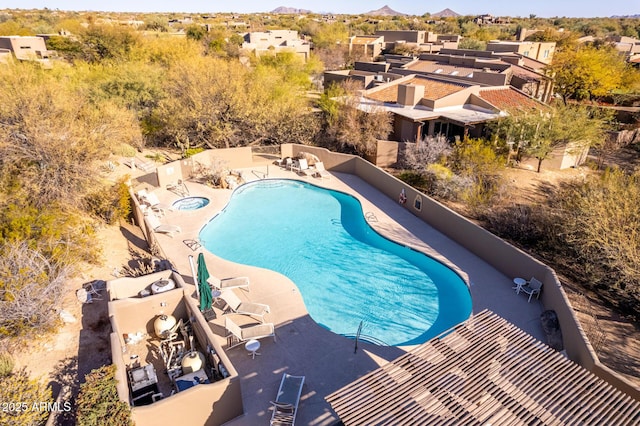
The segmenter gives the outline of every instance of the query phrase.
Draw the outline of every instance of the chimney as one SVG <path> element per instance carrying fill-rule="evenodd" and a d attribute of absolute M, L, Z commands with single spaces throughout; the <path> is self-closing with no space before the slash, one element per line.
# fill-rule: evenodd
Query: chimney
<path fill-rule="evenodd" d="M 424 86 L 420 85 L 408 84 L 398 84 L 398 90 L 397 103 L 404 106 L 414 106 L 419 103 L 424 96 Z"/>

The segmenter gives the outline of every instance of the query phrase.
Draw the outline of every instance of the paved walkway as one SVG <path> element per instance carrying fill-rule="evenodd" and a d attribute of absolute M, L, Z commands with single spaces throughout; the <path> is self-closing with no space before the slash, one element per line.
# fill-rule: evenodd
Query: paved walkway
<path fill-rule="evenodd" d="M 260 355 L 252 359 L 242 345 L 226 351 L 240 376 L 245 414 L 229 423 L 233 425 L 266 424 L 270 416 L 269 401 L 274 399 L 283 373 L 306 376 L 297 422 L 301 424 L 329 425 L 339 420 L 328 403 L 324 400 L 325 396 L 404 353 L 404 348 L 382 347 L 361 343 L 354 354 L 354 341 L 334 334 L 319 326 L 309 317 L 296 286 L 291 280 L 273 271 L 231 263 L 205 251 L 205 257 L 211 274 L 220 278 L 241 275 L 250 277 L 251 291 L 235 290 L 243 300 L 270 304 L 272 312 L 266 316 L 266 321 L 275 323 L 277 339 L 261 339 Z M 539 321 L 542 305 L 534 299 L 529 304 L 525 295 L 516 295 L 512 288 L 512 277 L 505 276 L 471 253 L 414 216 L 405 209 L 353 174 L 332 173 L 331 180 L 298 176 L 292 172 L 271 165 L 242 170 L 246 180 L 255 180 L 267 173 L 269 178 L 297 178 L 322 186 L 347 192 L 357 197 L 362 204 L 365 213 L 373 214 L 377 220 L 369 224 L 384 236 L 422 251 L 453 267 L 470 285 L 474 313 L 488 308 L 538 339 L 545 340 Z M 194 282 L 188 260 L 189 255 L 196 257 L 199 250 L 193 251 L 183 240 L 197 240 L 200 229 L 226 205 L 232 194 L 231 190 L 214 189 L 187 181 L 190 195 L 210 197 L 211 203 L 204 208 L 194 211 L 168 211 L 163 219 L 164 223 L 179 225 L 183 231 L 173 237 L 158 235 L 159 244 L 189 285 Z M 217 319 L 211 322 L 212 329 L 226 345 L 223 321 L 219 314 Z M 158 189 L 159 201 L 169 204 L 180 197 L 176 194 Z"/>

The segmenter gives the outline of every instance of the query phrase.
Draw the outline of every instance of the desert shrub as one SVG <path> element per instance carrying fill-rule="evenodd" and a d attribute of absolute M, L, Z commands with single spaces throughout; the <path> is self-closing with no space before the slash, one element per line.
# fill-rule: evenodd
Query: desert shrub
<path fill-rule="evenodd" d="M 456 143 L 452 154 L 448 162 L 453 172 L 462 178 L 458 184 L 464 183 L 460 187 L 460 198 L 472 209 L 486 205 L 501 191 L 502 177 L 501 173 L 505 167 L 505 161 L 503 157 L 497 154 L 494 148 L 489 142 L 479 139 L 465 139 Z"/>
<path fill-rule="evenodd" d="M 0 379 L 9 375 L 13 372 L 14 365 L 14 361 L 10 354 L 6 353 L 0 353 Z"/>
<path fill-rule="evenodd" d="M 61 304 L 63 296 L 64 284 L 69 273 L 68 267 L 51 262 L 40 253 L 27 247 L 26 243 L 5 245 L 0 247 L 0 336 L 17 337 L 48 332 L 58 325 L 57 309 Z"/>
<path fill-rule="evenodd" d="M 207 165 L 196 162 L 193 173 L 193 177 L 197 179 L 203 183 L 208 184 L 214 187 L 218 187 L 221 186 L 222 180 L 228 173 L 229 168 L 227 161 L 218 158 L 214 158 L 209 166 Z"/>
<path fill-rule="evenodd" d="M 640 261 L 640 173 L 629 174 L 619 170 L 610 170 L 597 177 L 564 183 L 550 192 L 550 196 L 546 203 L 533 206 L 513 205 L 485 210 L 481 218 L 489 230 L 545 258 L 555 267 L 563 270 L 584 286 L 595 291 L 626 315 L 636 316 L 640 309 L 640 271 L 637 266 Z"/>
<path fill-rule="evenodd" d="M 411 186 L 417 189 L 423 189 L 428 186 L 428 182 L 424 175 L 420 173 L 410 170 L 401 172 L 398 176 L 398 178 L 406 183 Z"/>
<path fill-rule="evenodd" d="M 100 189 L 88 195 L 85 199 L 85 207 L 87 211 L 109 224 L 114 223 L 121 219 L 127 218 L 131 211 L 131 203 L 129 191 L 129 187 L 126 183 L 130 177 L 126 176 L 119 179 L 112 187 L 104 189 Z"/>
<path fill-rule="evenodd" d="M 78 212 L 68 208 L 63 209 L 55 205 L 38 208 L 30 204 L 31 199 L 15 199 L 14 201 L 0 206 L 0 244 L 16 244 L 25 243 L 29 248 L 37 251 L 46 258 L 56 263 L 67 264 L 72 264 L 79 261 L 95 262 L 99 259 L 100 249 L 94 242 L 95 232 L 92 221 L 84 217 Z"/>
<path fill-rule="evenodd" d="M 137 153 L 137 152 L 136 148 L 128 144 L 122 143 L 116 146 L 118 147 L 114 150 L 114 154 L 124 157 L 135 157 Z"/>
<path fill-rule="evenodd" d="M 601 176 L 563 186 L 555 193 L 550 202 L 551 210 L 560 212 L 556 231 L 562 238 L 562 242 L 570 251 L 578 272 L 591 286 L 607 290 L 612 294 L 612 299 L 626 310 L 638 312 L 640 304 L 640 271 L 637 266 L 640 262 L 640 171 L 630 174 L 620 170 L 608 170 Z"/>
<path fill-rule="evenodd" d="M 452 147 L 444 135 L 440 134 L 436 136 L 426 137 L 419 143 L 407 143 L 405 148 L 403 161 L 408 168 L 418 171 L 424 171 L 430 165 L 439 162 L 448 156 L 452 152 Z"/>
<path fill-rule="evenodd" d="M 90 372 L 86 377 L 86 382 L 81 385 L 79 394 L 77 400 L 77 425 L 82 426 L 101 426 L 106 425 L 121 426 L 134 425 L 131 416 L 131 410 L 128 404 L 122 401 L 118 398 L 115 375 L 116 369 L 115 364 L 101 367 Z"/>
<path fill-rule="evenodd" d="M 45 409 L 39 409 L 41 403 L 45 404 L 53 402 L 52 399 L 51 390 L 44 384 L 38 380 L 31 379 L 24 368 L 5 376 L 0 376 L 0 401 L 8 403 L 14 402 L 19 404 L 18 406 L 14 405 L 13 410 L 3 411 L 0 423 L 5 426 L 15 426 L 36 425 L 43 424 L 47 419 L 49 412 Z"/>

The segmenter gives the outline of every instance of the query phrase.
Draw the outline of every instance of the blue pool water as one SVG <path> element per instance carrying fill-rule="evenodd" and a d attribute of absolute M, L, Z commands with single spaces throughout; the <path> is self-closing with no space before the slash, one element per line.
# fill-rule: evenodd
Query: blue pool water
<path fill-rule="evenodd" d="M 210 200 L 205 197 L 188 197 L 177 200 L 173 203 L 172 207 L 178 210 L 185 211 L 196 210 L 204 207 L 209 204 Z"/>
<path fill-rule="evenodd" d="M 244 185 L 235 191 L 228 205 L 201 230 L 200 239 L 209 251 L 229 261 L 271 269 L 288 276 L 298 286 L 310 316 L 319 324 L 338 334 L 354 335 L 363 320 L 362 335 L 396 346 L 422 343 L 468 318 L 472 307 L 470 294 L 464 281 L 448 267 L 421 253 L 388 240 L 374 231 L 365 220 L 359 201 L 350 195 L 291 180 L 265 180 Z"/>

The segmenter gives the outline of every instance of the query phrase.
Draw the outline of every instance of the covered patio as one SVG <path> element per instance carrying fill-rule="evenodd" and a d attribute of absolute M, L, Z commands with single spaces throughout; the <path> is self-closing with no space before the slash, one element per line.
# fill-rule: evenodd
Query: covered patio
<path fill-rule="evenodd" d="M 634 425 L 640 423 L 640 403 L 561 355 L 489 310 L 484 310 L 458 326 L 448 335 L 429 341 L 326 397 L 345 425 L 399 424 L 460 425 L 476 424 L 491 425 L 559 425 L 570 424 L 593 425 Z"/>

